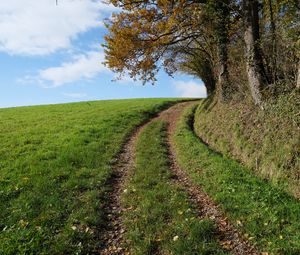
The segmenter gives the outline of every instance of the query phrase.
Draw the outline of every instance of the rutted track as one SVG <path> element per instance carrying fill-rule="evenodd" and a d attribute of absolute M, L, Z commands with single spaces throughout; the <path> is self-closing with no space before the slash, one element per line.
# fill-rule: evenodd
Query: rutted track
<path fill-rule="evenodd" d="M 109 202 L 105 208 L 104 212 L 108 221 L 108 224 L 101 237 L 104 244 L 100 249 L 99 252 L 102 255 L 118 255 L 129 254 L 128 251 L 124 250 L 124 241 L 123 236 L 126 230 L 123 225 L 121 218 L 122 213 L 124 210 L 121 205 L 121 195 L 124 189 L 124 183 L 130 171 L 130 169 L 134 169 L 135 147 L 135 143 L 140 134 L 147 124 L 163 115 L 166 112 L 172 111 L 174 107 L 179 108 L 177 107 L 184 108 L 185 103 L 179 103 L 161 112 L 158 117 L 153 118 L 148 121 L 144 124 L 138 127 L 125 143 L 120 153 L 117 157 L 113 169 L 113 175 L 109 182 L 111 189 L 108 195 Z"/>
<path fill-rule="evenodd" d="M 252 255 L 260 254 L 255 248 L 245 241 L 234 227 L 232 226 L 227 218 L 220 209 L 208 195 L 199 187 L 194 185 L 188 176 L 185 171 L 180 168 L 176 160 L 176 155 L 174 145 L 172 142 L 172 134 L 174 134 L 176 123 L 187 105 L 191 105 L 191 103 L 185 103 L 185 105 L 178 104 L 167 110 L 161 113 L 157 119 L 163 120 L 168 123 L 168 141 L 169 149 L 170 167 L 173 172 L 175 176 L 176 181 L 186 189 L 190 196 L 190 198 L 197 206 L 199 210 L 199 217 L 204 218 L 209 218 L 214 221 L 217 226 L 219 232 L 219 236 L 218 236 L 220 243 L 225 249 L 230 251 L 234 254 L 241 255 L 247 254 Z"/>
<path fill-rule="evenodd" d="M 105 209 L 105 213 L 108 220 L 108 224 L 106 228 L 102 237 L 104 244 L 100 249 L 100 255 L 118 255 L 129 254 L 124 248 L 124 242 L 123 235 L 125 231 L 121 218 L 121 215 L 124 210 L 121 205 L 121 195 L 124 189 L 124 181 L 125 181 L 130 169 L 134 168 L 135 143 L 142 129 L 149 123 L 147 122 L 136 129 L 134 132 L 124 145 L 120 153 L 116 159 L 113 169 L 113 175 L 109 182 L 112 187 L 108 197 L 109 197 L 109 203 Z"/>
<path fill-rule="evenodd" d="M 254 247 L 247 243 L 230 223 L 223 213 L 210 197 L 197 186 L 193 184 L 186 173 L 177 164 L 174 146 L 171 139 L 175 129 L 176 123 L 186 107 L 195 102 L 187 102 L 185 103 L 179 103 L 160 113 L 158 117 L 154 118 L 137 129 L 125 144 L 122 151 L 119 155 L 116 163 L 114 167 L 114 175 L 110 182 L 112 189 L 109 195 L 109 204 L 105 210 L 109 222 L 108 227 L 104 234 L 103 239 L 105 245 L 101 248 L 100 253 L 104 255 L 113 254 L 129 254 L 123 247 L 124 242 L 123 235 L 125 231 L 121 218 L 123 210 L 120 199 L 125 181 L 130 169 L 134 168 L 135 142 L 143 128 L 150 122 L 154 120 L 161 120 L 168 123 L 168 139 L 170 163 L 170 167 L 173 172 L 175 177 L 175 181 L 182 185 L 189 194 L 191 201 L 196 204 L 199 211 L 199 218 L 209 218 L 214 221 L 218 229 L 218 238 L 221 245 L 227 250 L 234 254 L 241 255 L 246 254 L 255 255 L 260 253 L 256 251 Z"/>

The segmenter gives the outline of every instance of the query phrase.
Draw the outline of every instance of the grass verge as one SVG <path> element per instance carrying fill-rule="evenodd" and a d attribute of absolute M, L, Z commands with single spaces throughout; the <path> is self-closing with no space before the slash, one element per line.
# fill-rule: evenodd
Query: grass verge
<path fill-rule="evenodd" d="M 86 254 L 92 251 L 99 245 L 99 233 L 105 224 L 105 219 L 102 212 L 103 207 L 107 201 L 106 194 L 108 190 L 107 181 L 111 177 L 113 160 L 128 136 L 136 126 L 140 124 L 159 111 L 175 102 L 177 100 L 161 99 L 147 99 L 143 100 L 121 100 L 89 102 L 59 105 L 0 109 L 0 226 L 0 254 Z"/>
<path fill-rule="evenodd" d="M 220 205 L 235 227 L 239 229 L 250 242 L 259 247 L 261 251 L 273 254 L 300 254 L 300 203 L 289 194 L 256 176 L 247 168 L 242 166 L 235 161 L 211 150 L 195 135 L 191 127 L 195 108 L 188 108 L 177 125 L 176 131 L 173 138 L 175 143 L 180 166 L 188 172 L 192 180 L 195 184 L 200 186 Z"/>
<path fill-rule="evenodd" d="M 255 172 L 255 174 L 267 179 L 271 180 L 273 184 L 283 188 L 296 197 L 300 199 L 300 111 L 300 102 L 299 91 L 295 91 L 291 93 L 286 93 L 274 98 L 266 100 L 264 110 L 261 109 L 246 100 L 240 101 L 236 99 L 224 104 L 215 102 L 214 98 L 207 98 L 198 108 L 195 114 L 195 132 L 214 149 L 241 162 Z"/>
<path fill-rule="evenodd" d="M 149 124 L 141 134 L 138 140 L 136 151 L 136 167 L 127 185 L 122 197 L 123 205 L 127 209 L 123 216 L 127 231 L 126 236 L 131 254 L 139 255 L 154 254 L 225 254 L 214 239 L 216 229 L 212 222 L 208 220 L 198 220 L 195 209 L 188 199 L 188 195 L 177 185 L 172 180 L 172 175 L 169 169 L 168 162 L 165 123 L 156 121 Z"/>

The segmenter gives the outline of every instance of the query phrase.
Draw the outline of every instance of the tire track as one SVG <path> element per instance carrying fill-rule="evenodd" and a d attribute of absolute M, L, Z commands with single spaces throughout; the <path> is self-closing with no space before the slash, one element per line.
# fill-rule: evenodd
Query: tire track
<path fill-rule="evenodd" d="M 123 237 L 125 232 L 126 231 L 121 218 L 122 212 L 126 211 L 121 204 L 121 195 L 125 188 L 124 186 L 130 172 L 134 168 L 135 148 L 135 144 L 137 139 L 144 128 L 152 121 L 158 117 L 155 117 L 150 119 L 136 129 L 133 133 L 127 140 L 123 146 L 122 150 L 115 159 L 115 162 L 113 166 L 113 172 L 112 176 L 108 182 L 107 185 L 111 187 L 111 189 L 108 195 L 108 202 L 104 209 L 104 213 L 106 217 L 108 223 L 101 235 L 101 239 L 103 244 L 96 253 L 103 255 L 119 255 L 130 254 L 124 247 L 125 241 Z M 165 111 L 168 111 L 168 109 L 161 112 L 160 114 Z M 169 109 L 173 107 L 172 105 Z"/>
<path fill-rule="evenodd" d="M 135 148 L 135 142 L 144 128 L 151 122 L 155 120 L 159 120 L 167 122 L 168 126 L 168 145 L 170 164 L 170 168 L 174 175 L 174 179 L 179 185 L 183 186 L 188 193 L 191 201 L 197 205 L 199 218 L 210 218 L 216 224 L 218 231 L 218 238 L 221 246 L 225 249 L 236 255 L 256 255 L 261 254 L 245 240 L 241 236 L 239 232 L 232 226 L 227 218 L 218 206 L 199 186 L 194 185 L 185 171 L 180 168 L 176 160 L 175 146 L 172 142 L 172 136 L 175 130 L 176 124 L 185 108 L 196 102 L 179 103 L 161 112 L 158 116 L 151 119 L 136 129 L 136 130 L 126 142 L 121 152 L 116 159 L 116 162 L 113 168 L 113 175 L 109 183 L 112 187 L 108 197 L 109 202 L 104 211 L 107 216 L 108 224 L 102 236 L 103 245 L 98 252 L 102 255 L 121 255 L 130 254 L 124 247 L 125 241 L 123 237 L 126 231 L 122 222 L 121 216 L 124 209 L 121 205 L 121 195 L 124 189 L 124 182 L 128 177 L 130 170 L 134 168 Z"/>
<path fill-rule="evenodd" d="M 198 214 L 200 218 L 209 218 L 216 224 L 218 231 L 218 238 L 221 246 L 225 249 L 236 255 L 257 255 L 262 253 L 259 252 L 245 240 L 243 239 L 241 235 L 234 227 L 218 206 L 200 187 L 193 184 L 187 173 L 182 169 L 179 166 L 176 159 L 175 147 L 172 141 L 172 136 L 175 132 L 176 124 L 180 117 L 184 109 L 194 103 L 185 103 L 185 105 L 181 105 L 179 104 L 161 113 L 157 119 L 159 119 L 168 123 L 168 140 L 170 167 L 174 175 L 174 179 L 179 185 L 183 186 L 188 193 L 192 202 L 196 203 L 198 210 Z"/>
<path fill-rule="evenodd" d="M 119 255 L 130 254 L 124 247 L 125 241 L 123 237 L 125 232 L 125 228 L 121 219 L 121 216 L 124 209 L 121 204 L 121 195 L 124 190 L 124 185 L 125 181 L 129 174 L 130 170 L 134 168 L 135 148 L 135 143 L 139 135 L 145 127 L 151 120 L 150 120 L 145 123 L 137 128 L 125 143 L 121 151 L 115 160 L 115 163 L 113 167 L 113 175 L 109 182 L 109 184 L 112 188 L 108 196 L 109 204 L 105 207 L 104 211 L 107 217 L 108 223 L 107 227 L 102 235 L 102 240 L 104 244 L 100 249 L 100 255 Z"/>

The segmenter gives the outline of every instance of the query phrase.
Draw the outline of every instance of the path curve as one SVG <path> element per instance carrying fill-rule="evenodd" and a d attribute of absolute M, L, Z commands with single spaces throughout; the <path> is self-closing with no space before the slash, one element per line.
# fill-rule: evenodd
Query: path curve
<path fill-rule="evenodd" d="M 155 117 L 150 119 L 143 124 L 139 126 L 127 140 L 123 146 L 120 152 L 115 159 L 115 162 L 113 166 L 113 174 L 109 181 L 108 185 L 112 187 L 108 195 L 108 201 L 109 201 L 104 209 L 104 213 L 106 216 L 108 223 L 103 232 L 101 236 L 101 239 L 103 243 L 102 247 L 100 247 L 97 253 L 103 255 L 120 255 L 129 254 L 129 252 L 124 249 L 125 245 L 125 241 L 123 238 L 125 231 L 121 218 L 121 214 L 126 210 L 121 206 L 121 195 L 124 190 L 124 186 L 130 172 L 134 168 L 135 148 L 135 144 L 137 139 L 142 131 L 149 123 L 155 119 Z M 163 112 L 168 110 L 175 106 L 172 106 L 166 110 L 162 111 Z"/>
<path fill-rule="evenodd" d="M 175 176 L 175 180 L 179 185 L 183 186 L 188 193 L 191 200 L 198 207 L 198 214 L 200 218 L 210 218 L 216 225 L 219 233 L 218 234 L 219 241 L 222 247 L 227 250 L 236 255 L 257 255 L 261 254 L 245 240 L 244 240 L 240 234 L 233 226 L 215 202 L 198 186 L 193 184 L 187 173 L 182 169 L 179 166 L 176 159 L 176 152 L 172 137 L 175 131 L 176 124 L 186 107 L 196 104 L 195 102 L 187 102 L 189 103 L 178 104 L 167 110 L 162 112 L 157 119 L 167 122 L 168 126 L 167 132 L 168 134 L 168 140 L 170 164 L 170 168 Z"/>
<path fill-rule="evenodd" d="M 124 189 L 124 183 L 129 174 L 130 170 L 134 168 L 135 148 L 135 142 L 142 131 L 151 121 L 160 120 L 167 122 L 168 126 L 168 144 L 169 148 L 170 167 L 175 177 L 174 180 L 184 187 L 188 193 L 191 201 L 197 205 L 199 218 L 209 218 L 214 221 L 217 226 L 219 234 L 218 236 L 221 246 L 236 255 L 256 255 L 260 254 L 250 244 L 245 241 L 234 227 L 230 224 L 228 220 L 219 208 L 207 194 L 197 186 L 193 184 L 188 175 L 179 166 L 176 160 L 175 146 L 172 142 L 172 136 L 175 130 L 176 124 L 185 108 L 196 102 L 183 102 L 175 105 L 163 111 L 156 117 L 151 119 L 147 122 L 136 129 L 136 130 L 126 142 L 121 152 L 116 159 L 116 163 L 114 167 L 113 175 L 109 184 L 113 186 L 108 198 L 109 203 L 104 210 L 109 222 L 107 227 L 102 237 L 104 244 L 99 251 L 101 255 L 119 255 L 130 254 L 124 248 L 124 241 L 123 237 L 125 230 L 121 219 L 121 215 L 124 210 L 121 205 L 121 195 Z"/>

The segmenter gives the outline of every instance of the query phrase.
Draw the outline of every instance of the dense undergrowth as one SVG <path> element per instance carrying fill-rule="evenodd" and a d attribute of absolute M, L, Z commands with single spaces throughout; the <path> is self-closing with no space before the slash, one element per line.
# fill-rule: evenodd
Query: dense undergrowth
<path fill-rule="evenodd" d="M 249 169 L 243 166 L 237 162 L 212 150 L 204 144 L 194 132 L 192 128 L 194 109 L 190 108 L 185 112 L 177 126 L 176 131 L 173 137 L 176 147 L 179 163 L 182 168 L 186 170 L 195 184 L 200 186 L 218 203 L 230 220 L 243 234 L 245 238 L 258 247 L 263 252 L 268 252 L 271 254 L 300 254 L 300 203 L 292 196 L 275 186 L 269 182 L 258 177 Z"/>
<path fill-rule="evenodd" d="M 120 150 L 122 144 L 135 127 L 175 101 L 170 99 L 147 99 L 143 100 L 123 100 L 90 102 L 60 105 L 4 109 L 0 110 L 0 242 L 0 254 L 87 254 L 99 245 L 99 232 L 105 223 L 101 208 L 108 202 L 105 195 L 108 188 L 105 184 L 111 175 L 113 159 Z"/>
<path fill-rule="evenodd" d="M 169 168 L 165 124 L 159 120 L 148 125 L 142 133 L 137 143 L 136 154 L 136 167 L 127 183 L 125 191 L 123 194 L 123 202 L 125 209 L 124 220 L 127 231 L 126 237 L 130 254 L 140 255 L 165 254 L 191 255 L 196 254 L 226 254 L 221 249 L 215 238 L 216 228 L 211 220 L 200 220 L 197 216 L 196 210 L 189 200 L 188 195 L 185 191 L 172 180 L 172 174 Z"/>
<path fill-rule="evenodd" d="M 256 173 L 264 178 L 269 179 L 275 184 L 280 186 L 284 186 L 287 191 L 300 198 L 300 100 L 299 91 L 294 92 L 281 95 L 266 102 L 264 110 L 261 110 L 249 102 L 233 102 L 226 104 L 215 103 L 210 98 L 205 100 L 198 108 L 195 115 L 195 131 L 205 142 L 218 151 L 226 155 L 231 156 L 253 169 Z"/>

